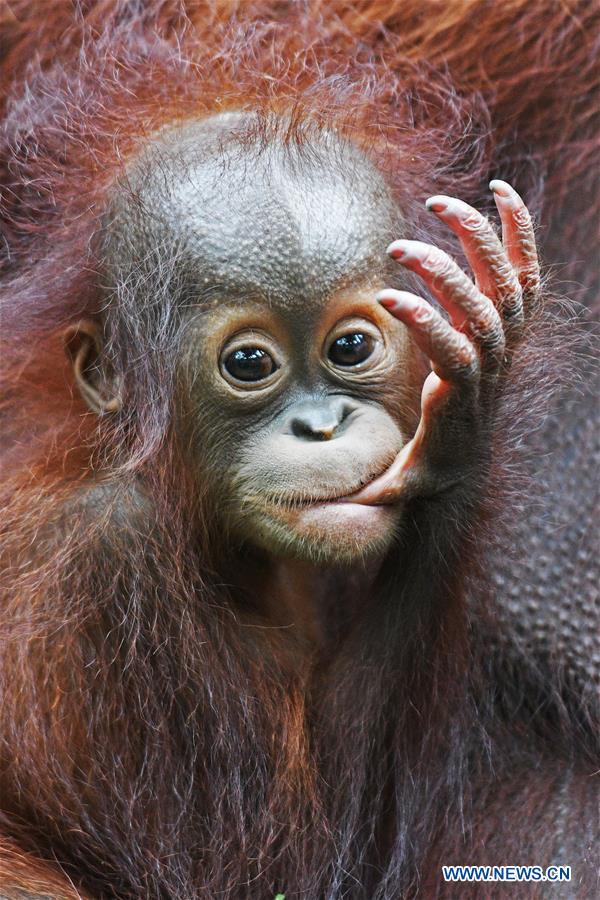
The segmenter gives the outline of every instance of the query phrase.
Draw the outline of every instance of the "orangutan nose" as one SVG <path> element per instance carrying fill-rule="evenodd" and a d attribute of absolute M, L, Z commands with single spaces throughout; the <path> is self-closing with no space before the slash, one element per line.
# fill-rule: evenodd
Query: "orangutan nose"
<path fill-rule="evenodd" d="M 326 400 L 302 402 L 295 407 L 288 425 L 289 429 L 294 436 L 302 440 L 319 441 L 328 441 L 337 437 L 344 431 L 344 424 L 355 407 L 345 398 L 335 397 Z"/>

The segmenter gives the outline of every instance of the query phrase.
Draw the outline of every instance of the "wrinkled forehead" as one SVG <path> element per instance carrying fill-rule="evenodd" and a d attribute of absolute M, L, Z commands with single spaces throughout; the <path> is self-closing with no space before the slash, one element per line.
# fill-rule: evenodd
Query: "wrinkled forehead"
<path fill-rule="evenodd" d="M 131 251 L 138 259 L 159 247 L 164 254 L 175 253 L 184 261 L 187 279 L 197 283 L 199 291 L 214 288 L 292 305 L 317 303 L 338 287 L 357 281 L 363 282 L 382 271 L 396 213 L 381 175 L 358 149 L 329 133 L 306 145 L 287 144 L 277 139 L 258 145 L 231 138 L 232 122 L 225 116 L 186 126 L 161 136 L 138 162 L 131 176 L 138 202 L 128 205 L 128 239 L 132 242 Z"/>

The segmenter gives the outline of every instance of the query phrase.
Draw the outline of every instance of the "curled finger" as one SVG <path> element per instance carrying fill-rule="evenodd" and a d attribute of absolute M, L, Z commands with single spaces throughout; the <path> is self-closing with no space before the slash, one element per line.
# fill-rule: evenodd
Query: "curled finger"
<path fill-rule="evenodd" d="M 466 335 L 453 328 L 426 300 L 408 292 L 386 289 L 377 294 L 378 301 L 396 318 L 406 325 L 416 343 L 431 361 L 433 369 L 444 381 L 467 383 L 476 383 L 479 370 L 479 361 L 476 348 Z"/>
<path fill-rule="evenodd" d="M 522 288 L 526 305 L 530 305 L 538 299 L 540 291 L 540 270 L 533 225 L 529 211 L 519 194 L 506 182 L 494 179 L 490 184 L 502 223 L 502 235 L 507 254 L 516 272 Z"/>
<path fill-rule="evenodd" d="M 498 236 L 488 219 L 471 206 L 456 198 L 440 195 L 429 198 L 426 202 L 426 206 L 445 222 L 458 237 L 482 293 L 493 300 L 503 315 L 515 316 L 520 306 L 522 292 L 516 272 Z"/>
<path fill-rule="evenodd" d="M 491 300 L 482 293 L 451 257 L 438 248 L 418 241 L 400 240 L 391 244 L 387 251 L 404 266 L 417 273 L 448 312 L 453 326 L 458 330 L 467 330 L 469 335 L 477 344 L 481 352 L 483 367 L 487 370 L 495 368 L 502 360 L 504 353 L 504 332 L 500 316 Z"/>

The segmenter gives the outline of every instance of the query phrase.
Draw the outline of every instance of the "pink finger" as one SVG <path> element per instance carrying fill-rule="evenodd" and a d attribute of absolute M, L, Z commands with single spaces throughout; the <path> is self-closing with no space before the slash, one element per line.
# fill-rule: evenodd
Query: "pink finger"
<path fill-rule="evenodd" d="M 475 347 L 465 335 L 452 327 L 426 300 L 408 292 L 386 289 L 377 294 L 377 301 L 397 319 L 406 325 L 416 343 L 432 362 L 434 370 L 444 380 L 451 381 L 471 376 L 477 369 L 478 357 Z"/>
<path fill-rule="evenodd" d="M 490 184 L 502 223 L 502 238 L 509 259 L 517 272 L 519 280 L 528 298 L 540 290 L 540 271 L 534 230 L 530 214 L 520 195 L 505 181 L 494 179 Z"/>
<path fill-rule="evenodd" d="M 499 306 L 513 302 L 513 296 L 520 291 L 516 275 L 500 240 L 488 220 L 472 207 L 457 198 L 440 195 L 429 198 L 426 202 L 426 206 L 448 225 L 460 240 L 466 256 L 481 291 L 487 296 L 497 301 Z"/>
<path fill-rule="evenodd" d="M 400 240 L 391 244 L 387 251 L 404 266 L 417 273 L 450 314 L 452 325 L 463 333 L 465 329 L 481 349 L 486 368 L 495 366 L 503 355 L 504 343 L 504 333 L 501 319 L 492 301 L 482 293 L 451 257 L 438 248 L 418 241 Z"/>

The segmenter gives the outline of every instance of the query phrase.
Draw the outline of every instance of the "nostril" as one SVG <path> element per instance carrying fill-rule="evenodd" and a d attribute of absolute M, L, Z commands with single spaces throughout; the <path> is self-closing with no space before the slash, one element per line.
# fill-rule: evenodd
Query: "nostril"
<path fill-rule="evenodd" d="M 291 433 L 298 438 L 309 438 L 311 435 L 311 428 L 306 422 L 298 418 L 293 418 L 290 424 Z"/>
<path fill-rule="evenodd" d="M 356 410 L 356 404 L 343 397 L 335 396 L 325 401 L 301 403 L 295 407 L 286 429 L 299 439 L 315 441 L 329 441 L 339 436 L 345 431 L 347 426 L 346 422 Z"/>
<path fill-rule="evenodd" d="M 301 418 L 295 417 L 290 424 L 291 431 L 294 436 L 301 439 L 310 440 L 329 440 L 333 437 L 336 425 L 317 425 Z"/>
<path fill-rule="evenodd" d="M 352 404 L 348 402 L 344 402 L 343 406 L 342 406 L 339 424 L 341 424 L 355 411 L 356 407 Z"/>

